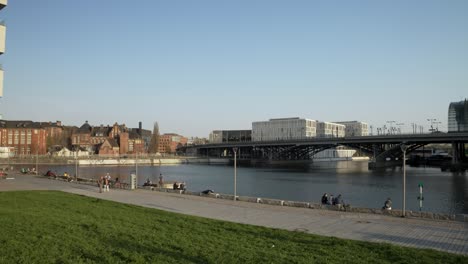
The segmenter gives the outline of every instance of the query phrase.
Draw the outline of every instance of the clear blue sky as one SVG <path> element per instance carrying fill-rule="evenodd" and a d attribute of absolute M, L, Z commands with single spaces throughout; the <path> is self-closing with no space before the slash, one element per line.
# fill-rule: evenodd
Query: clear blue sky
<path fill-rule="evenodd" d="M 4 95 L 0 102 L 0 111 L 6 120 L 22 119 L 39 121 L 60 120 L 68 125 L 80 125 L 87 119 L 92 125 L 119 123 L 135 128 L 141 120 L 145 129 L 151 129 L 153 121 L 158 121 L 162 132 L 174 132 L 189 136 L 206 136 L 213 129 L 249 129 L 252 122 L 281 117 L 303 117 L 325 121 L 361 120 L 377 127 L 389 120 L 405 123 L 408 130 L 412 122 L 428 127 L 427 118 L 438 118 L 445 130 L 449 103 L 468 97 L 468 0 L 430 1 L 310 1 L 238 0 L 234 1 L 84 0 L 77 1 L 51 0 L 27 1 L 11 0 L 0 15 L 7 23 L 7 52 L 0 57 L 5 72 Z"/>

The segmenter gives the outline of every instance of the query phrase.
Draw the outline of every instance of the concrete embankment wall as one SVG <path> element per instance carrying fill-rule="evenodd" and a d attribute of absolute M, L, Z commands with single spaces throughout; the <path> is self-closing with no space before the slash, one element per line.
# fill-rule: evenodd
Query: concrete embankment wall
<path fill-rule="evenodd" d="M 230 159 L 214 159 L 208 158 L 204 159 L 194 158 L 162 158 L 160 159 L 136 159 L 138 160 L 132 159 L 100 159 L 78 160 L 78 164 L 81 165 L 99 166 L 102 165 L 135 165 L 135 163 L 142 165 L 166 165 L 189 164 L 228 164 Z M 68 163 L 73 164 L 77 161 L 74 160 L 69 160 Z"/>
<path fill-rule="evenodd" d="M 378 209 L 354 207 L 349 205 L 342 207 L 344 206 L 323 205 L 319 203 L 292 201 L 277 199 L 272 199 L 256 197 L 241 196 L 237 196 L 235 200 L 239 201 L 264 204 L 278 206 L 285 206 L 315 209 L 328 210 L 357 213 L 373 214 L 377 215 L 384 215 L 397 217 L 401 217 L 403 211 L 399 210 L 392 210 L 390 211 Z M 446 220 L 468 222 L 468 214 L 443 214 L 428 212 L 420 212 L 406 211 L 406 216 L 410 218 L 419 218 L 437 220 Z M 164 188 L 150 187 L 140 187 L 138 188 L 154 191 L 200 196 L 218 199 L 234 200 L 234 195 L 230 194 L 213 193 L 209 194 L 204 194 L 200 192 L 195 192 L 187 190 L 176 190 Z M 74 183 L 87 184 L 96 185 L 95 181 L 91 179 L 82 179 L 78 182 L 72 182 Z M 129 184 L 125 184 L 125 189 L 129 188 Z M 54 178 L 57 180 L 65 180 L 62 178 Z M 54 179 L 51 176 L 50 179 Z"/>
<path fill-rule="evenodd" d="M 342 207 L 344 206 L 323 205 L 319 203 L 292 201 L 277 199 L 272 199 L 256 197 L 238 196 L 236 198 L 237 201 L 248 202 L 280 206 L 285 206 L 306 208 L 338 211 L 347 212 L 394 216 L 395 217 L 401 217 L 403 211 L 399 210 L 385 210 L 368 208 L 364 208 L 348 206 Z M 428 212 L 420 212 L 406 211 L 406 217 L 413 218 L 420 218 L 438 220 L 447 220 L 468 222 L 468 214 L 454 214 L 450 215 Z M 158 188 L 144 187 L 144 189 L 180 194 L 201 196 L 219 199 L 234 200 L 234 195 L 228 194 L 213 193 L 209 194 L 204 194 L 200 192 L 185 191 L 181 190 L 163 189 Z"/>

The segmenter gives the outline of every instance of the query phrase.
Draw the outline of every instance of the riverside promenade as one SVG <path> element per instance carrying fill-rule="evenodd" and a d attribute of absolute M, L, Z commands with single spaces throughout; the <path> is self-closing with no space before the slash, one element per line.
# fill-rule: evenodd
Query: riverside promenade
<path fill-rule="evenodd" d="M 402 218 L 380 215 L 343 212 L 315 209 L 277 206 L 195 196 L 144 190 L 112 190 L 109 192 L 99 193 L 97 186 L 63 182 L 29 175 L 13 175 L 14 179 L 0 180 L 0 191 L 27 190 L 56 190 L 108 200 L 158 209 L 173 212 L 227 221 L 310 233 L 320 235 L 375 242 L 385 242 L 405 246 L 421 248 L 428 248 L 460 254 L 468 255 L 468 223 L 455 221 Z"/>

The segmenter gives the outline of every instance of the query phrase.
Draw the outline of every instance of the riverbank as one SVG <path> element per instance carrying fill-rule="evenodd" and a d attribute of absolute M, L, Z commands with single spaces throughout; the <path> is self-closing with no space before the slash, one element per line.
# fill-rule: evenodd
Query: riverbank
<path fill-rule="evenodd" d="M 402 217 L 402 210 L 387 210 L 359 207 L 355 207 L 352 205 L 341 206 L 329 205 L 324 205 L 319 203 L 309 202 L 274 199 L 262 197 L 236 196 L 234 200 L 234 195 L 230 194 L 216 193 L 215 192 L 204 194 L 203 192 L 199 192 L 187 190 L 176 190 L 168 188 L 161 188 L 149 186 L 138 186 L 137 188 L 149 191 L 172 193 L 183 195 L 199 196 L 217 199 L 263 204 L 278 206 L 293 207 L 313 209 L 337 211 L 348 213 L 360 213 L 398 217 Z M 407 218 L 417 218 L 435 220 L 444 220 L 464 222 L 468 222 L 468 214 L 445 214 L 429 212 L 423 212 L 419 211 L 415 212 L 408 210 L 404 212 Z M 75 183 L 81 184 L 96 185 L 95 179 L 78 179 Z M 71 178 L 55 177 L 46 177 L 46 178 L 70 182 Z M 129 183 L 123 183 L 123 189 L 129 189 Z"/>
<path fill-rule="evenodd" d="M 384 243 L 374 243 L 341 239 L 249 225 L 233 223 L 179 214 L 55 191 L 22 191 L 18 192 L 0 193 L 0 202 L 4 204 L 2 217 L 0 223 L 4 235 L 0 252 L 0 262 L 47 262 L 51 263 L 60 262 L 78 263 L 85 262 L 128 263 L 132 262 L 157 263 L 309 263 L 313 262 L 328 263 L 360 263 L 365 262 L 396 263 L 460 263 L 468 261 L 468 257 L 431 250 L 397 246 Z"/>
<path fill-rule="evenodd" d="M 468 225 L 462 222 L 450 221 L 429 220 L 417 218 L 404 218 L 381 215 L 325 210 L 311 210 L 307 208 L 284 206 L 274 206 L 266 204 L 217 199 L 194 195 L 187 195 L 183 196 L 174 193 L 150 191 L 141 189 L 130 191 L 113 189 L 109 192 L 99 193 L 98 188 L 94 185 L 72 184 L 60 181 L 55 181 L 32 176 L 18 175 L 13 180 L 0 180 L 0 191 L 23 190 L 57 190 L 95 198 L 94 201 L 108 200 L 194 216 L 199 216 L 226 221 L 288 230 L 333 237 L 374 242 L 384 242 L 398 245 L 421 248 L 428 248 L 461 254 L 468 255 Z M 104 215 L 100 222 L 104 224 L 111 223 L 113 218 L 121 214 L 112 214 L 105 210 Z M 86 216 L 91 216 L 100 211 L 95 208 L 79 215 Z M 187 233 L 195 232 L 190 228 L 182 233 Z M 58 212 L 57 217 L 52 219 L 62 220 Z M 158 233 L 153 230 L 146 234 Z M 20 211 L 28 214 L 28 209 Z M 72 205 L 69 210 L 76 211 Z M 282 244 L 275 244 L 276 248 Z M 131 222 L 132 226 L 135 227 L 135 223 Z M 65 202 L 60 204 L 65 207 Z"/>

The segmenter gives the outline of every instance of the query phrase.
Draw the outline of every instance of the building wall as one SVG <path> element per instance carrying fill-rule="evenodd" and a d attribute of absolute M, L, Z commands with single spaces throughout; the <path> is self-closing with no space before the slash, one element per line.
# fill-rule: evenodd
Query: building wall
<path fill-rule="evenodd" d="M 283 118 L 279 119 L 271 119 L 268 121 L 252 122 L 252 141 L 264 141 L 287 140 L 297 139 L 312 138 L 317 136 L 317 121 L 309 119 L 293 118 Z"/>
<path fill-rule="evenodd" d="M 345 125 L 335 123 L 327 122 L 318 122 L 317 125 L 317 137 L 323 138 L 334 137 L 344 137 L 345 135 Z"/>
<path fill-rule="evenodd" d="M 357 121 L 343 121 L 339 122 L 335 122 L 335 123 L 345 125 L 345 136 L 347 137 L 360 136 L 367 136 L 369 135 L 368 124 L 363 122 Z"/>
<path fill-rule="evenodd" d="M 217 130 L 210 133 L 210 143 L 214 143 L 233 142 L 248 142 L 252 141 L 252 130 Z"/>
<path fill-rule="evenodd" d="M 41 128 L 4 128 L 0 130 L 0 145 L 2 146 L 9 147 L 14 150 L 14 156 L 25 155 L 36 155 L 34 154 L 42 155 L 46 154 L 46 133 L 45 129 Z"/>
<path fill-rule="evenodd" d="M 214 130 L 216 131 L 212 131 L 209 136 L 209 142 L 212 143 L 222 143 L 222 131 L 220 130 Z"/>
<path fill-rule="evenodd" d="M 162 153 L 175 153 L 178 146 L 181 145 L 183 146 L 187 144 L 188 140 L 187 138 L 180 135 L 171 133 L 172 134 L 164 134 L 160 136 L 159 148 L 159 152 Z"/>
<path fill-rule="evenodd" d="M 119 149 L 120 154 L 125 154 L 129 152 L 129 133 L 125 132 L 121 132 L 119 136 L 119 140 L 120 150 Z"/>
<path fill-rule="evenodd" d="M 449 106 L 448 117 L 448 132 L 467 132 L 468 130 L 468 102 L 465 98 L 465 101 L 456 102 L 452 102 Z"/>

